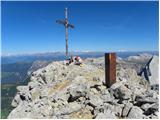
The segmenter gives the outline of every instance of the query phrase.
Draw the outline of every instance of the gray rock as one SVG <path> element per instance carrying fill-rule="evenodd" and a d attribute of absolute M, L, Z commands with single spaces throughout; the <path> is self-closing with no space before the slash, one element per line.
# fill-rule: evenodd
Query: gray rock
<path fill-rule="evenodd" d="M 107 95 L 102 95 L 101 97 L 103 100 L 103 102 L 110 102 L 114 99 L 112 99 L 110 94 L 105 94 Z"/>
<path fill-rule="evenodd" d="M 39 102 L 38 104 L 34 105 L 31 111 L 30 117 L 33 118 L 37 119 L 40 118 L 50 118 L 51 117 L 53 113 L 53 109 L 50 105 L 46 104 L 43 104 Z"/>
<path fill-rule="evenodd" d="M 144 114 L 149 115 L 155 114 L 158 110 L 159 109 L 159 105 L 156 103 L 152 104 L 147 108 L 149 109 L 145 109 L 147 110 L 144 112 Z"/>
<path fill-rule="evenodd" d="M 32 82 L 34 81 L 32 81 L 28 83 L 29 91 L 30 91 L 34 88 L 39 88 L 40 87 L 37 81 Z"/>
<path fill-rule="evenodd" d="M 126 104 L 123 109 L 122 113 L 122 117 L 126 117 L 128 114 L 133 105 L 133 104 L 129 102 L 129 103 Z"/>
<path fill-rule="evenodd" d="M 148 116 L 150 117 L 148 118 L 153 119 L 159 119 L 159 116 L 152 114 Z"/>
<path fill-rule="evenodd" d="M 154 113 L 155 116 L 159 116 L 159 112 L 157 111 L 155 112 Z"/>
<path fill-rule="evenodd" d="M 98 94 L 99 93 L 96 88 L 92 88 L 89 90 L 95 94 Z"/>
<path fill-rule="evenodd" d="M 98 113 L 95 119 L 116 119 L 117 118 L 114 113 L 110 110 L 109 109 L 107 110 L 103 113 Z"/>
<path fill-rule="evenodd" d="M 13 106 L 11 107 L 17 107 L 20 102 L 21 102 L 20 96 L 21 95 L 17 94 L 16 95 L 12 101 L 11 105 Z"/>
<path fill-rule="evenodd" d="M 124 99 L 122 100 L 130 99 L 132 94 L 132 91 L 131 91 L 123 85 L 119 87 L 114 90 L 114 96 L 118 99 Z"/>
<path fill-rule="evenodd" d="M 89 94 L 89 100 L 90 98 L 89 102 L 92 106 L 97 107 L 95 106 L 99 106 L 103 104 L 103 101 L 100 97 L 100 96 L 92 94 Z"/>
<path fill-rule="evenodd" d="M 16 88 L 18 92 L 24 93 L 28 92 L 29 88 L 28 90 L 28 86 L 17 86 L 17 88 Z"/>
<path fill-rule="evenodd" d="M 13 118 L 11 119 L 15 118 L 13 119 L 17 118 L 15 119 L 26 118 L 31 118 L 29 110 L 30 112 L 31 110 L 31 105 L 30 107 L 26 101 L 21 101 L 23 102 L 20 102 L 18 106 L 10 112 L 10 113 L 7 118 L 9 119 Z"/>
<path fill-rule="evenodd" d="M 67 115 L 73 112 L 75 112 L 81 109 L 83 106 L 81 106 L 81 104 L 76 103 L 78 102 L 70 102 L 70 103 L 64 106 L 62 106 L 58 108 L 54 108 L 54 115 L 59 116 L 63 115 Z"/>
<path fill-rule="evenodd" d="M 60 116 L 56 117 L 59 119 L 69 119 L 69 115 L 62 115 Z"/>
<path fill-rule="evenodd" d="M 100 81 L 100 78 L 98 77 L 93 77 L 93 81 Z"/>
<path fill-rule="evenodd" d="M 141 107 L 142 110 L 147 111 L 151 106 L 151 104 L 147 103 L 145 105 L 144 103 Z"/>
<path fill-rule="evenodd" d="M 150 97 L 142 96 L 136 96 L 136 99 L 135 100 L 137 101 L 137 105 L 138 104 L 142 105 L 140 104 L 150 103 L 150 104 L 158 102 L 158 100 L 154 98 Z"/>
<path fill-rule="evenodd" d="M 100 85 L 99 87 L 98 85 L 98 90 L 102 92 L 105 90 L 106 90 L 106 86 L 102 85 Z"/>
<path fill-rule="evenodd" d="M 151 85 L 151 89 L 158 92 L 157 93 L 159 92 L 159 84 L 153 84 L 155 85 Z"/>
<path fill-rule="evenodd" d="M 81 105 L 76 102 L 72 102 L 68 104 L 68 109 L 67 107 L 68 111 L 67 109 L 68 113 L 71 113 L 79 110 L 83 107 Z"/>
<path fill-rule="evenodd" d="M 143 118 L 143 112 L 139 107 L 135 106 L 133 106 L 128 115 L 128 118 L 133 119 L 139 119 Z"/>
<path fill-rule="evenodd" d="M 157 56 L 153 56 L 153 58 L 150 64 L 151 77 L 150 75 L 149 78 L 150 85 L 158 85 L 159 83 L 159 64 L 158 66 L 159 61 L 159 57 Z"/>
<path fill-rule="evenodd" d="M 56 101 L 60 100 L 64 101 L 68 101 L 68 100 L 70 96 L 69 92 L 68 94 L 67 91 L 61 91 L 57 94 L 55 94 L 51 97 Z"/>
<path fill-rule="evenodd" d="M 30 92 L 32 100 L 39 99 L 40 95 L 40 89 L 36 88 L 33 88 Z"/>
<path fill-rule="evenodd" d="M 19 97 L 21 100 L 22 101 L 31 101 L 31 95 L 30 95 L 28 86 L 18 86 L 17 89 L 19 96 Z M 18 96 L 16 96 L 17 98 L 15 99 L 18 99 Z"/>
<path fill-rule="evenodd" d="M 107 118 L 106 114 L 102 113 L 98 113 L 95 119 L 107 119 Z"/>
<path fill-rule="evenodd" d="M 113 105 L 111 108 L 111 109 L 117 117 L 121 117 L 122 115 L 122 106 L 118 105 Z"/>
<path fill-rule="evenodd" d="M 58 119 L 58 117 L 54 116 L 52 116 L 52 119 Z"/>
<path fill-rule="evenodd" d="M 101 98 L 102 98 L 104 102 L 111 102 L 114 98 L 113 97 L 108 90 L 109 89 L 106 89 L 102 91 L 101 94 L 102 94 Z"/>
<path fill-rule="evenodd" d="M 94 109 L 92 106 L 86 105 L 86 109 L 90 110 L 91 111 L 95 110 Z"/>
<path fill-rule="evenodd" d="M 150 109 L 155 110 L 153 111 L 158 111 L 159 107 L 159 104 L 157 103 L 155 103 L 151 105 Z"/>
<path fill-rule="evenodd" d="M 66 90 L 69 92 L 70 96 L 69 101 L 72 102 L 81 97 L 85 97 L 87 93 L 88 89 L 87 91 L 87 86 L 85 84 L 81 84 L 77 85 L 74 85 Z"/>

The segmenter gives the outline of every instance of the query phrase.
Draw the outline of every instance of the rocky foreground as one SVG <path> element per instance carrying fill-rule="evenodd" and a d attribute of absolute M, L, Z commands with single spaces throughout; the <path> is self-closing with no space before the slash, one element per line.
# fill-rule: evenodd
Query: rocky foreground
<path fill-rule="evenodd" d="M 159 93 L 157 89 L 151 89 L 151 86 L 148 81 L 145 80 L 145 78 L 137 75 L 138 69 L 143 65 L 139 63 L 131 58 L 129 60 L 117 59 L 117 76 L 116 83 L 109 88 L 104 85 L 104 58 L 99 58 L 95 59 L 86 59 L 82 67 L 74 65 L 65 66 L 62 61 L 58 62 L 53 62 L 46 66 L 36 71 L 31 74 L 30 81 L 27 86 L 18 86 L 17 89 L 18 92 L 12 102 L 12 106 L 16 108 L 9 114 L 8 118 L 62 118 L 71 119 L 75 118 L 100 119 L 104 118 L 106 119 L 110 118 L 114 119 L 119 118 L 153 118 L 151 119 L 159 118 Z M 158 57 L 154 55 L 154 59 L 158 60 Z M 156 63 L 150 62 L 154 65 L 159 65 Z M 152 77 L 152 81 L 154 81 L 155 77 Z"/>

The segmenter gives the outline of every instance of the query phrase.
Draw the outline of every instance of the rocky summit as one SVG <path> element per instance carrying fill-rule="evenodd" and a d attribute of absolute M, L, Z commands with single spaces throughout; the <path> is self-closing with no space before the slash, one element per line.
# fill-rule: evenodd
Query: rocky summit
<path fill-rule="evenodd" d="M 32 118 L 36 119 L 41 118 L 74 119 L 103 119 L 134 118 L 145 119 L 150 118 L 152 119 L 159 118 L 159 90 L 151 88 L 150 82 L 146 80 L 143 76 L 138 76 L 137 73 L 138 69 L 143 65 L 142 59 L 140 59 L 140 63 L 138 63 L 139 58 L 136 57 L 136 63 L 135 58 L 131 57 L 125 60 L 119 58 L 117 59 L 116 74 L 116 83 L 109 88 L 104 85 L 105 78 L 104 69 L 104 58 L 91 58 L 85 59 L 82 66 L 71 64 L 68 66 L 64 65 L 63 61 L 59 61 L 53 62 L 49 64 L 45 67 L 39 69 L 31 73 L 30 80 L 27 86 L 17 86 L 17 93 L 12 102 L 12 106 L 15 107 L 11 112 L 7 118 Z M 155 63 L 159 57 L 154 56 L 150 68 L 152 73 L 151 77 L 151 82 L 159 86 L 158 82 L 152 82 L 157 80 L 158 76 L 154 72 L 159 71 L 156 69 L 159 63 Z"/>

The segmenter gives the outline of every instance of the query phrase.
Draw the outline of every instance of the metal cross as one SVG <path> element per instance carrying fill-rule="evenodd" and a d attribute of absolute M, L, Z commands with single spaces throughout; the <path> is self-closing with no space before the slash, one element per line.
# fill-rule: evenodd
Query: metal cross
<path fill-rule="evenodd" d="M 65 20 L 56 20 L 56 24 L 57 23 L 61 24 L 65 26 L 65 34 L 66 48 L 66 57 L 68 57 L 68 28 L 71 27 L 69 28 L 74 28 L 74 25 L 70 24 L 69 25 L 68 18 L 67 8 L 65 8 Z"/>

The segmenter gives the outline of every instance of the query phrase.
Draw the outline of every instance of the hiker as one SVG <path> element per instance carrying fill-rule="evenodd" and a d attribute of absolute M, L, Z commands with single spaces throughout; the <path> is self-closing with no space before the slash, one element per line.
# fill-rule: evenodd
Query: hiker
<path fill-rule="evenodd" d="M 83 61 L 79 56 L 76 56 L 75 59 L 75 65 L 81 65 Z"/>
<path fill-rule="evenodd" d="M 70 65 L 73 61 L 74 63 L 74 58 L 71 54 L 71 58 L 69 59 L 69 63 Z"/>
<path fill-rule="evenodd" d="M 66 60 L 64 60 L 64 65 L 68 66 L 70 64 L 68 59 Z"/>
<path fill-rule="evenodd" d="M 69 65 L 74 62 L 74 57 L 72 55 L 71 57 L 65 60 L 64 63 L 64 64 L 68 66 Z"/>
<path fill-rule="evenodd" d="M 70 58 L 64 61 L 64 64 L 68 66 L 69 65 L 73 63 L 73 64 L 78 65 L 82 65 L 83 60 L 78 56 L 74 57 L 75 56 L 71 56 Z"/>

